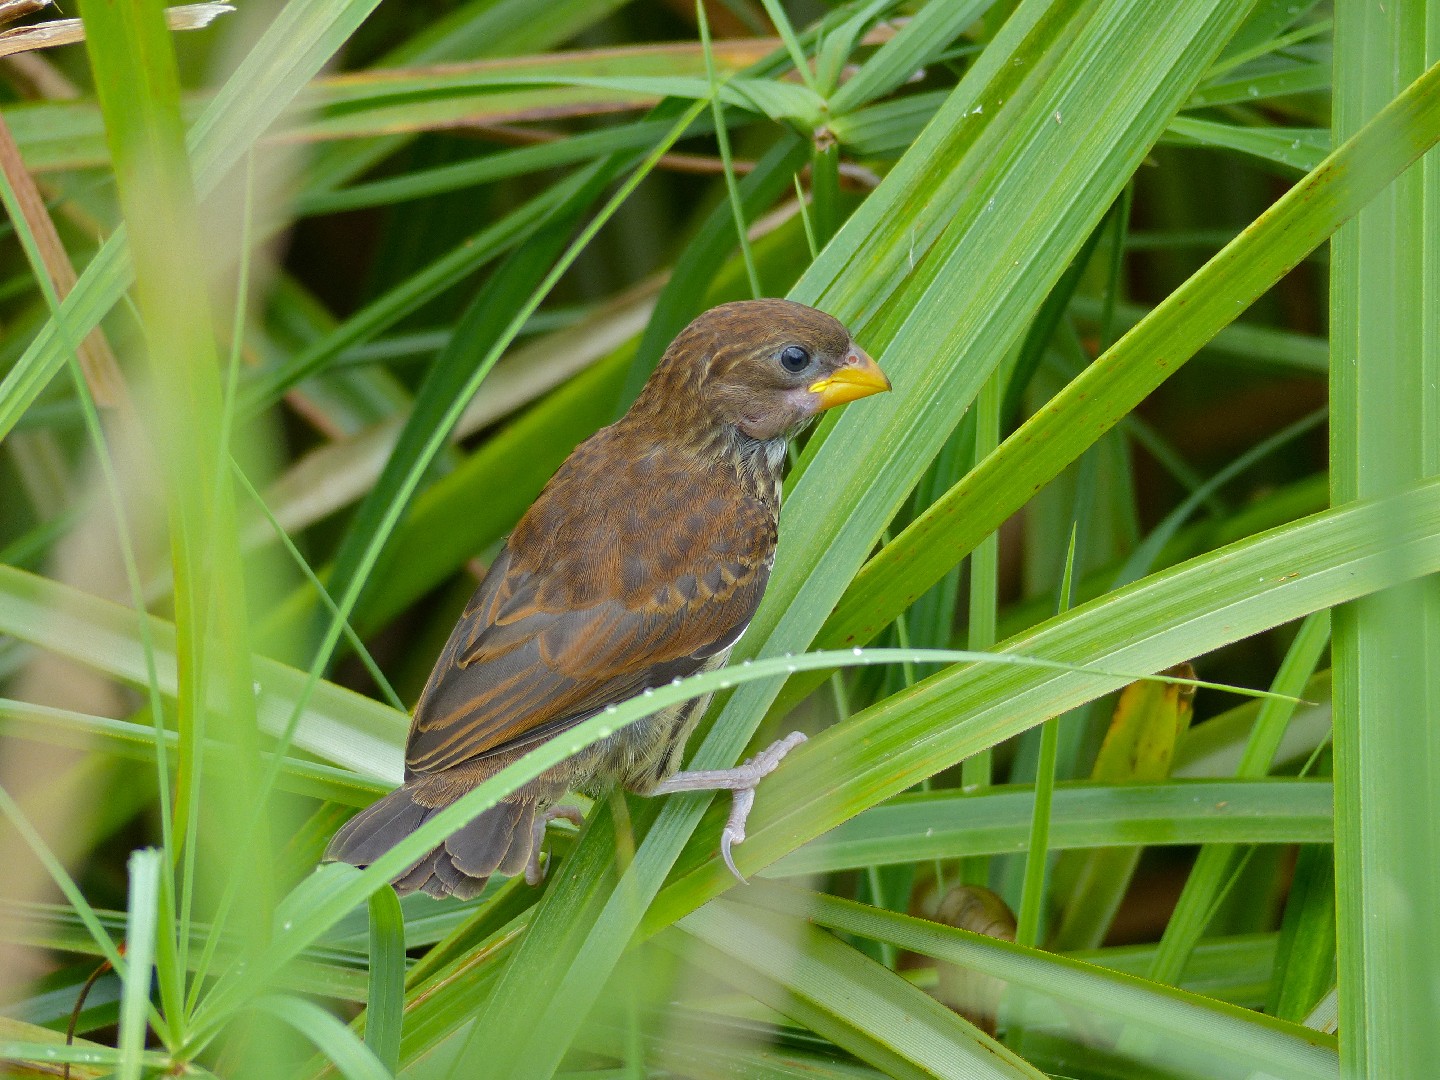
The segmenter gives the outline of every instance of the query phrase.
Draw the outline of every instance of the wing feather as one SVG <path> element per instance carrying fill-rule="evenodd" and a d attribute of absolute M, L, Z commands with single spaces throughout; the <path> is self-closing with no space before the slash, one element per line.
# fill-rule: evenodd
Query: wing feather
<path fill-rule="evenodd" d="M 642 530 L 598 532 L 596 521 L 586 521 L 590 542 L 582 551 L 565 544 L 567 521 L 550 519 L 545 535 L 559 544 L 537 539 L 534 518 L 546 527 L 548 488 L 491 568 L 451 634 L 418 704 L 407 748 L 407 776 L 426 776 L 542 741 L 635 694 L 699 670 L 711 656 L 729 647 L 748 624 L 766 587 L 774 536 L 774 514 L 736 495 L 716 536 L 685 536 L 667 544 L 665 530 L 674 519 L 673 510 L 661 505 L 653 520 L 636 523 L 632 508 L 625 524 Z M 637 535 L 652 542 L 636 556 Z M 623 560 L 649 558 L 637 571 Z"/>

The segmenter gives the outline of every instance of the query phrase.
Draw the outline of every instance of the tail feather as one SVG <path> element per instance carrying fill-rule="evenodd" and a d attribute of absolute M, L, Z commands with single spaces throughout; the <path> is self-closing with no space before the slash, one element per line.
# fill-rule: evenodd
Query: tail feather
<path fill-rule="evenodd" d="M 338 830 L 327 847 L 325 857 L 326 861 L 341 861 L 363 868 L 373 862 L 420 826 L 433 811 L 415 802 L 410 787 L 401 787 L 364 809 Z"/>
<path fill-rule="evenodd" d="M 532 803 L 524 803 L 523 810 L 514 824 L 507 849 L 495 871 L 507 877 L 514 877 L 524 872 L 529 865 L 534 839 L 534 827 L 537 807 Z"/>
<path fill-rule="evenodd" d="M 500 802 L 445 840 L 396 877 L 393 884 L 401 896 L 419 890 L 436 897 L 472 898 L 482 891 L 489 876 L 497 871 L 510 877 L 524 870 L 529 861 L 536 807 L 532 801 Z M 368 866 L 423 823 L 439 809 L 416 802 L 413 788 L 408 785 L 395 790 L 350 820 L 334 835 L 326 851 L 325 860 L 346 862 L 361 867 Z"/>
<path fill-rule="evenodd" d="M 517 835 L 519 822 L 533 820 L 533 810 L 527 813 L 527 804 L 501 802 L 484 813 L 469 825 L 448 837 L 444 845 L 457 869 L 470 876 L 488 876 L 499 868 Z M 528 828 L 526 854 L 528 859 Z"/>

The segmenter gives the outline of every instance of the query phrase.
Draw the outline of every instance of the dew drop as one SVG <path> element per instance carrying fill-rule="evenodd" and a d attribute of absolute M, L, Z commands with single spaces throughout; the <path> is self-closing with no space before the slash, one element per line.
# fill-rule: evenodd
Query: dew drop
<path fill-rule="evenodd" d="M 791 673 L 795 673 L 798 669 L 797 665 L 791 664 L 786 666 L 787 672 Z"/>
<path fill-rule="evenodd" d="M 605 712 L 608 714 L 614 714 L 617 710 L 617 706 L 612 704 L 605 707 Z"/>
<path fill-rule="evenodd" d="M 732 685 L 731 680 L 723 680 L 718 684 L 720 689 L 729 689 Z"/>
<path fill-rule="evenodd" d="M 853 647 L 851 651 L 853 655 L 858 657 L 862 655 L 862 649 L 859 647 Z"/>
<path fill-rule="evenodd" d="M 643 692 L 643 696 L 648 697 L 653 696 L 654 692 L 653 688 L 646 688 Z"/>
<path fill-rule="evenodd" d="M 671 680 L 671 686 L 676 686 L 680 685 L 682 680 L 678 675 Z"/>

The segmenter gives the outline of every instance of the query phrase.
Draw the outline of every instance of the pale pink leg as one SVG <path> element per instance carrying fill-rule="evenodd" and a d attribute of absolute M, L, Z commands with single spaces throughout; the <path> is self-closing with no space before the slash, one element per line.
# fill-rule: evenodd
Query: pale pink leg
<path fill-rule="evenodd" d="M 721 854 L 727 866 L 741 883 L 747 882 L 733 861 L 732 847 L 746 838 L 745 823 L 755 799 L 755 790 L 760 780 L 773 771 L 789 751 L 807 739 L 803 733 L 793 732 L 733 769 L 680 772 L 659 783 L 649 794 L 656 795 L 687 791 L 714 790 L 729 790 L 734 792 L 731 811 L 721 837 Z"/>

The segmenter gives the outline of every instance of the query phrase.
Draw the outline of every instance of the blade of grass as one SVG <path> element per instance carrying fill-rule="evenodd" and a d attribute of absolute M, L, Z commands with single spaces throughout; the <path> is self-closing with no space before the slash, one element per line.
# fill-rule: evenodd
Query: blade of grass
<path fill-rule="evenodd" d="M 916 1078 L 941 1077 L 959 1080 L 1041 1079 L 1043 1074 L 932 998 L 905 982 L 901 977 L 801 919 L 788 919 L 751 907 L 719 901 L 682 920 L 678 927 L 720 955 L 704 964 L 707 968 L 885 1072 L 886 1076 Z"/>
<path fill-rule="evenodd" d="M 1336 983 L 1336 905 L 1334 849 L 1327 846 L 1303 845 L 1300 849 L 1282 923 L 1270 993 L 1265 1011 L 1280 1018 L 1315 1026 L 1308 1018 Z"/>
<path fill-rule="evenodd" d="M 778 0 L 761 0 L 767 14 L 783 41 L 795 70 L 807 88 L 818 96 L 820 92 L 816 85 L 815 80 L 805 53 L 785 12 Z"/>
<path fill-rule="evenodd" d="M 333 1015 L 312 1001 L 292 995 L 272 995 L 256 1000 L 253 1011 L 293 1029 L 315 1045 L 339 1073 L 348 1080 L 393 1080 L 393 1075 L 365 1043 Z"/>
<path fill-rule="evenodd" d="M 1333 802 L 1327 784 L 1317 781 L 1274 780 L 1263 783 L 1232 781 L 1175 781 L 1163 783 L 1094 784 L 1088 781 L 1056 784 L 1050 848 L 1056 850 L 1121 847 L 1144 844 L 1189 844 L 1222 834 L 1251 843 L 1324 842 L 1332 835 Z M 766 877 L 788 877 L 972 855 L 1023 853 L 1027 848 L 1034 792 L 1027 786 L 1005 785 L 974 792 L 950 789 L 929 793 L 907 793 L 865 811 L 777 861 L 764 871 Z"/>
<path fill-rule="evenodd" d="M 726 188 L 741 251 L 750 285 L 752 297 L 758 299 L 763 295 L 748 237 L 748 232 L 731 156 L 729 135 L 720 96 L 721 87 L 717 77 L 706 14 L 703 0 L 696 0 L 696 17 L 705 59 L 706 71 L 711 93 L 711 107 L 717 142 L 723 165 Z"/>
<path fill-rule="evenodd" d="M 176 694 L 176 642 L 173 624 L 151 616 L 139 620 L 134 611 L 14 568 L 0 566 L 0 631 L 38 645 L 139 686 L 151 685 L 152 677 L 146 654 L 147 635 L 155 658 L 153 680 L 162 696 L 173 699 Z M 409 721 L 407 715 L 333 683 L 324 683 L 310 695 L 298 743 L 306 750 L 370 777 L 382 777 L 398 784 L 402 772 L 401 751 Z M 304 672 L 265 658 L 256 658 L 255 674 L 261 688 L 254 698 L 262 729 L 278 734 L 300 699 L 307 678 Z"/>
<path fill-rule="evenodd" d="M 1209 846 L 1201 850 L 1163 933 L 1148 978 L 1174 984 L 1213 914 L 1219 890 L 1232 867 L 1236 849 L 1233 845 Z M 1297 695 L 1303 692 L 1329 640 L 1329 613 L 1321 611 L 1306 618 L 1270 687 L 1279 694 Z M 1261 707 L 1235 775 L 1239 780 L 1266 777 L 1295 707 L 1272 701 Z"/>
<path fill-rule="evenodd" d="M 399 901 L 393 888 L 378 889 L 369 899 L 370 930 L 369 971 L 369 991 L 365 1016 L 365 1042 L 388 1073 L 399 1071 L 405 967 L 405 927 Z"/>
<path fill-rule="evenodd" d="M 1032 818 L 1015 940 L 1020 944 L 1033 947 L 1040 942 L 1042 916 L 1050 858 L 1049 834 L 1051 821 L 1051 805 L 1054 791 L 1059 732 L 1058 717 L 1052 717 L 1041 724 L 1039 754 L 1036 769 Z M 1078 519 L 1072 525 L 1060 591 L 1058 610 L 1063 615 L 1070 607 L 1073 594 L 1074 564 L 1079 525 Z M 1079 509 L 1085 484 L 1077 487 L 1076 505 Z"/>
<path fill-rule="evenodd" d="M 918 72 L 989 8 L 994 0 L 962 0 L 958 2 L 928 2 L 909 18 L 898 34 L 887 42 L 848 80 L 830 96 L 829 107 L 832 115 L 843 116 L 899 87 Z"/>
<path fill-rule="evenodd" d="M 173 758 L 173 748 L 178 736 L 174 731 L 164 731 L 159 738 L 153 726 L 0 698 L 0 717 L 7 723 L 7 737 L 25 738 L 53 745 L 76 747 L 132 760 L 163 763 Z M 278 789 L 355 807 L 363 807 L 388 790 L 390 785 L 341 768 L 292 758 L 283 763 Z M 218 754 L 224 747 L 212 742 L 205 751 Z M 169 752 L 157 755 L 157 743 Z"/>
<path fill-rule="evenodd" d="M 211 330 L 199 214 L 180 113 L 178 71 L 160 0 L 123 7 L 87 0 L 81 7 L 89 56 L 134 259 L 136 302 L 145 328 L 156 400 L 167 421 L 159 430 L 160 456 L 166 463 L 166 495 L 175 596 L 178 670 L 177 720 L 178 746 L 173 840 L 182 845 L 167 852 L 172 864 L 195 857 L 202 809 L 201 755 L 213 709 L 225 736 L 239 750 L 226 774 L 205 782 L 205 810 L 217 824 L 256 815 L 254 760 L 257 733 L 243 570 L 240 563 L 228 464 L 228 429 L 215 342 Z M 267 931 L 261 913 L 272 904 L 267 832 L 260 829 L 226 850 L 247 864 L 247 887 L 254 902 L 239 930 L 260 939 Z M 178 898 L 179 938 L 184 949 L 194 897 L 193 874 L 186 863 Z M 183 1039 L 183 1015 L 167 1016 L 175 1041 Z"/>
<path fill-rule="evenodd" d="M 1333 1040 L 1317 1032 L 1194 995 L 1009 942 L 819 894 L 765 884 L 746 891 L 745 903 L 796 916 L 845 932 L 883 939 L 903 948 L 960 964 L 1041 996 L 1054 997 L 1086 1011 L 1106 1015 L 1166 1036 L 1165 1053 L 1174 1054 L 1176 1041 L 1190 1054 L 1201 1054 L 1291 1077 L 1333 1078 L 1339 1075 Z"/>
<path fill-rule="evenodd" d="M 13 195 L 12 221 L 17 215 L 25 220 L 57 300 L 62 301 L 75 286 L 76 273 L 42 197 L 21 157 L 8 124 L 0 117 L 0 164 Z M 84 337 L 76 350 L 81 368 L 95 403 L 103 408 L 118 405 L 125 393 L 125 385 L 115 357 L 102 330 L 97 327 Z"/>
<path fill-rule="evenodd" d="M 1408 584 L 1335 611 L 1334 713 L 1340 1030 L 1346 1032 L 1341 1051 L 1346 1072 L 1358 1076 L 1422 1075 L 1440 1055 L 1440 991 L 1433 974 L 1440 966 L 1440 941 L 1432 907 L 1419 899 L 1433 891 L 1440 852 L 1440 731 L 1432 721 L 1440 706 L 1440 666 L 1435 663 L 1440 594 L 1435 579 Z M 1440 165 L 1432 153 L 1411 174 L 1401 177 L 1337 235 L 1332 248 L 1330 299 L 1332 503 L 1382 495 L 1440 471 L 1440 415 L 1435 408 L 1440 372 L 1440 317 L 1435 304 L 1440 268 Z M 1440 69 L 1440 6 L 1426 0 L 1405 0 L 1380 11 L 1360 4 L 1336 7 L 1334 124 L 1338 137 L 1353 137 L 1410 78 L 1431 79 Z"/>
<path fill-rule="evenodd" d="M 161 875 L 164 868 L 164 854 L 158 849 L 135 851 L 129 859 L 129 899 L 125 939 L 127 963 L 123 979 L 117 1045 L 121 1055 L 117 1071 L 119 1080 L 139 1080 L 143 1063 L 147 1016 L 150 1006 L 150 989 L 155 957 L 156 931 Z"/>

